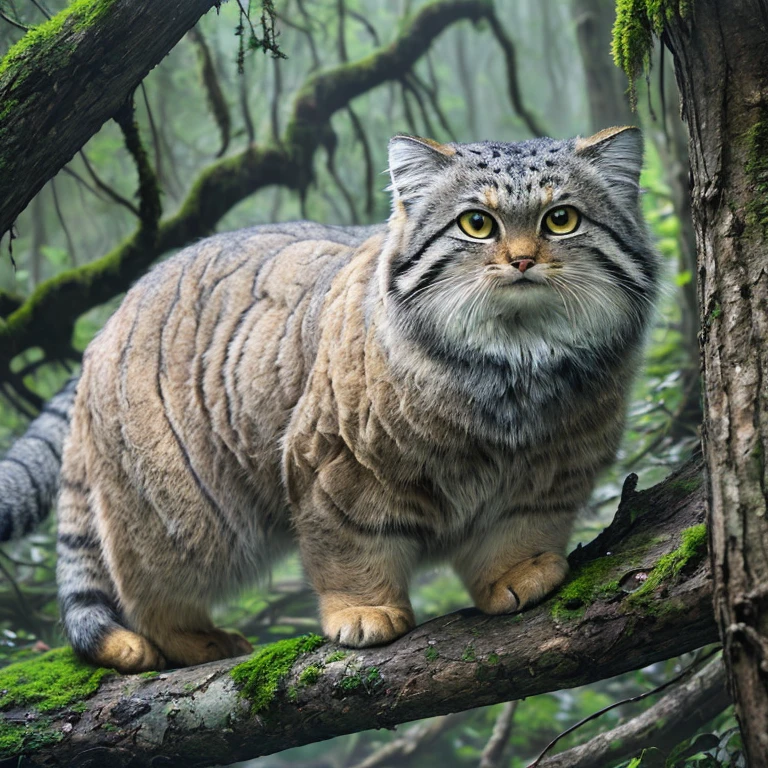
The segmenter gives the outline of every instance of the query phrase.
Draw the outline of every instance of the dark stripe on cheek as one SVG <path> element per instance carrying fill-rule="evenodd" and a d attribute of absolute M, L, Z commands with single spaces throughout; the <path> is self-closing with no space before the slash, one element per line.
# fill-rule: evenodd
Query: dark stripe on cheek
<path fill-rule="evenodd" d="M 606 272 L 608 272 L 614 279 L 618 287 L 621 288 L 629 300 L 634 304 L 638 304 L 647 293 L 643 286 L 639 285 L 622 267 L 607 256 L 604 252 L 597 248 L 590 248 L 589 252 Z"/>
<path fill-rule="evenodd" d="M 625 254 L 626 253 L 650 283 L 655 283 L 658 276 L 658 269 L 654 261 L 649 259 L 643 254 L 632 248 L 622 236 L 618 232 L 608 225 L 602 222 L 584 215 L 584 218 L 607 234 Z"/>
<path fill-rule="evenodd" d="M 432 244 L 456 223 L 453 219 L 439 230 L 430 236 L 422 245 L 415 254 L 394 265 L 392 273 L 392 281 L 393 283 L 412 267 L 416 264 L 423 254 Z"/>

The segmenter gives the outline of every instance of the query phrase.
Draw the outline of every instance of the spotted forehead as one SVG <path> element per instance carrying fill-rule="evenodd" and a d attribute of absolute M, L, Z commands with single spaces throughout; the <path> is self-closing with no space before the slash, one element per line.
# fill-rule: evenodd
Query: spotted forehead
<path fill-rule="evenodd" d="M 517 143 L 488 142 L 451 145 L 464 169 L 474 171 L 478 183 L 488 191 L 489 202 L 500 197 L 511 202 L 529 201 L 532 194 L 538 199 L 552 195 L 552 190 L 562 186 L 566 175 L 566 159 L 573 155 L 572 143 L 548 139 L 536 139 Z"/>

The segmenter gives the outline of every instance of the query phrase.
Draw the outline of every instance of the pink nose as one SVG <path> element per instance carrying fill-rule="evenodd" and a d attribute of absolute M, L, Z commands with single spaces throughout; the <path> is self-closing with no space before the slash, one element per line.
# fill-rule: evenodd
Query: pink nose
<path fill-rule="evenodd" d="M 535 264 L 534 260 L 529 258 L 525 258 L 521 259 L 518 259 L 511 262 L 511 265 L 518 268 L 520 272 L 524 272 Z"/>

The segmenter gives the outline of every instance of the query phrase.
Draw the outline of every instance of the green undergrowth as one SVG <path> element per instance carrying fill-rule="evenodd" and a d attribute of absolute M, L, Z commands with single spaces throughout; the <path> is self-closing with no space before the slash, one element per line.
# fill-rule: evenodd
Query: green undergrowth
<path fill-rule="evenodd" d="M 73 703 L 82 708 L 82 700 L 95 693 L 105 675 L 110 674 L 112 670 L 91 666 L 79 660 L 70 648 L 59 648 L 31 660 L 16 663 L 0 670 L 0 707 L 2 711 L 24 709 L 37 715 L 61 709 Z M 0 724 L 0 758 L 16 754 L 23 748 L 28 749 L 35 745 L 60 740 L 61 734 L 51 733 L 47 727 L 49 721 L 44 717 L 36 717 L 27 721 L 13 723 L 3 720 Z"/>
<path fill-rule="evenodd" d="M 257 714 L 268 708 L 274 698 L 279 686 L 300 656 L 315 650 L 326 642 L 322 637 L 311 634 L 302 637 L 283 640 L 268 645 L 259 650 L 249 660 L 232 668 L 231 675 L 240 690 L 240 695 L 251 701 L 251 714 Z"/>
<path fill-rule="evenodd" d="M 62 50 L 57 36 L 62 32 L 67 22 L 71 22 L 75 31 L 84 30 L 103 17 L 116 0 L 75 0 L 70 5 L 45 22 L 29 30 L 7 53 L 0 63 L 0 78 L 13 65 L 29 55 L 39 55 L 41 64 L 53 64 L 61 60 L 62 55 L 66 55 L 68 51 Z"/>
<path fill-rule="evenodd" d="M 667 21 L 677 16 L 687 18 L 690 14 L 693 0 L 616 0 L 616 18 L 613 29 L 612 51 L 615 64 L 625 72 L 629 80 L 632 100 L 635 101 L 634 83 L 641 73 L 649 70 L 654 35 L 660 36 Z"/>

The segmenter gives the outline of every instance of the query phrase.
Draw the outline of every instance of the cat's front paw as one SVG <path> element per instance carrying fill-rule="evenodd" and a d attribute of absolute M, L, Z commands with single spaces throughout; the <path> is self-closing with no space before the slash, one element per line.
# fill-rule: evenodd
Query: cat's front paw
<path fill-rule="evenodd" d="M 342 645 L 358 648 L 389 643 L 405 634 L 415 626 L 415 620 L 412 611 L 408 608 L 385 606 L 352 606 L 331 612 L 323 616 L 323 629 L 326 636 Z"/>
<path fill-rule="evenodd" d="M 514 565 L 486 589 L 476 595 L 476 606 L 485 613 L 493 614 L 514 613 L 541 600 L 564 581 L 569 571 L 568 561 L 561 555 L 549 551 Z"/>

